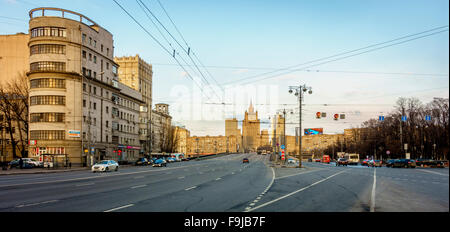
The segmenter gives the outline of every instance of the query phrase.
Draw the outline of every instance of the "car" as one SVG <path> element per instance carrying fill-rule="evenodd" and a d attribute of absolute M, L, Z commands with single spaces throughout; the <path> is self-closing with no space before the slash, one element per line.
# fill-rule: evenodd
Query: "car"
<path fill-rule="evenodd" d="M 145 166 L 150 164 L 150 162 L 145 158 L 140 158 L 135 162 L 135 166 Z"/>
<path fill-rule="evenodd" d="M 95 173 L 96 172 L 104 172 L 113 171 L 118 171 L 119 167 L 119 165 L 116 161 L 112 160 L 103 160 L 99 162 L 92 166 L 91 170 Z"/>
<path fill-rule="evenodd" d="M 368 166 L 368 163 L 371 161 L 368 159 L 366 159 L 362 161 L 361 165 L 364 166 Z"/>
<path fill-rule="evenodd" d="M 290 158 L 289 158 L 287 163 L 290 164 L 295 164 L 296 162 L 294 159 Z"/>
<path fill-rule="evenodd" d="M 422 159 L 417 159 L 416 161 L 416 165 L 420 167 L 425 167 L 432 166 L 433 164 L 433 160 L 428 159 L 424 159 L 420 158 Z"/>
<path fill-rule="evenodd" d="M 382 167 L 382 162 L 379 160 L 371 160 L 368 162 L 368 166 L 371 167 Z"/>
<path fill-rule="evenodd" d="M 9 168 L 20 168 L 19 163 L 20 159 L 15 159 L 17 160 L 13 160 L 7 164 L 11 167 Z M 25 169 L 33 168 L 34 166 L 33 164 L 26 162 L 23 158 L 22 161 L 23 159 L 23 164 L 22 168 L 27 168 Z"/>
<path fill-rule="evenodd" d="M 313 160 L 315 161 L 313 162 L 321 162 L 321 159 L 317 158 Z"/>
<path fill-rule="evenodd" d="M 32 165 L 34 167 L 41 167 L 42 165 L 42 163 L 31 158 L 22 158 L 23 162 L 25 163 L 25 162 Z"/>
<path fill-rule="evenodd" d="M 168 157 L 170 158 L 167 158 L 167 162 L 171 163 L 172 162 L 176 162 L 176 159 L 172 157 Z"/>
<path fill-rule="evenodd" d="M 244 158 L 242 162 L 243 163 L 249 163 L 249 159 L 248 158 Z"/>
<path fill-rule="evenodd" d="M 394 159 L 391 159 L 386 162 L 386 167 L 393 167 L 393 165 L 395 161 Z"/>
<path fill-rule="evenodd" d="M 344 158 L 339 158 L 336 162 L 336 166 L 342 166 L 340 165 L 347 166 L 348 164 L 348 160 Z"/>
<path fill-rule="evenodd" d="M 161 159 L 156 159 L 154 162 L 152 166 L 155 167 L 166 167 L 167 165 L 167 163 L 164 159 L 160 158 Z"/>
<path fill-rule="evenodd" d="M 409 159 L 399 159 L 395 160 L 392 167 L 399 167 L 410 168 L 414 168 L 416 167 L 416 163 L 415 160 Z"/>

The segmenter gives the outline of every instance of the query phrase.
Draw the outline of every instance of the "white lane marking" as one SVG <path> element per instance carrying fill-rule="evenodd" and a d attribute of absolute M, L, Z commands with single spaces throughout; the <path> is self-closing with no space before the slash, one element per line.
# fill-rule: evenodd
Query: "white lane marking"
<path fill-rule="evenodd" d="M 184 176 L 180 176 L 182 177 L 178 177 L 178 179 L 184 179 L 186 177 Z"/>
<path fill-rule="evenodd" d="M 274 203 L 283 199 L 291 196 L 295 194 L 303 191 L 311 187 L 329 179 L 342 173 L 348 171 L 346 170 L 339 172 L 332 175 L 319 181 L 318 181 L 303 188 L 288 194 L 273 200 L 263 204 L 251 209 L 244 211 L 246 212 L 250 212 L 257 209 L 261 208 Z"/>
<path fill-rule="evenodd" d="M 196 188 L 198 186 L 195 186 L 185 189 L 185 191 L 188 191 Z"/>
<path fill-rule="evenodd" d="M 425 172 L 439 175 L 448 176 L 450 175 L 446 174 L 445 174 L 437 172 L 427 170 L 419 169 L 417 169 L 423 172 Z"/>
<path fill-rule="evenodd" d="M 220 176 L 219 178 L 215 179 L 216 181 L 221 180 Z"/>
<path fill-rule="evenodd" d="M 299 175 L 308 173 L 315 172 L 323 169 L 316 169 L 318 170 L 313 170 L 305 172 L 295 174 L 279 177 L 275 178 L 276 180 L 285 178 Z"/>
<path fill-rule="evenodd" d="M 374 169 L 373 180 L 373 184 L 371 198 L 370 202 L 371 202 L 370 208 L 370 212 L 375 212 L 375 203 L 376 187 L 376 169 Z"/>
<path fill-rule="evenodd" d="M 87 186 L 96 184 L 94 182 L 90 182 L 92 183 L 80 184 L 76 185 L 76 187 Z"/>
<path fill-rule="evenodd" d="M 130 188 L 132 189 L 144 187 L 148 186 L 146 185 L 140 185 L 138 186 L 134 186 Z"/>
<path fill-rule="evenodd" d="M 33 206 L 38 205 L 51 203 L 59 201 L 60 200 L 51 200 L 49 201 L 48 201 L 37 203 L 26 204 L 18 205 L 15 207 L 18 208 Z"/>
<path fill-rule="evenodd" d="M 127 208 L 133 206 L 134 206 L 134 204 L 130 204 L 128 205 L 127 205 L 119 207 L 104 211 L 105 212 L 110 212 L 125 208 Z"/>
<path fill-rule="evenodd" d="M 244 212 L 249 212 L 249 211 L 252 207 L 250 206 L 254 206 L 256 201 L 257 203 L 261 198 L 261 196 L 265 194 L 271 187 L 273 184 L 275 180 L 275 172 L 273 167 L 271 167 L 272 173 L 272 179 L 270 183 L 265 189 L 258 197 L 257 199 L 253 201 L 254 202 L 250 204 L 249 207 L 246 208 Z"/>

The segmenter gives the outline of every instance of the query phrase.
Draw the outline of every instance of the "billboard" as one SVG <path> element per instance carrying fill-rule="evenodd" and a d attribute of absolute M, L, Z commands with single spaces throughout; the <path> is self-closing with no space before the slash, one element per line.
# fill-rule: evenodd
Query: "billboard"
<path fill-rule="evenodd" d="M 307 128 L 305 129 L 304 130 L 304 134 L 306 135 L 310 135 L 323 134 L 323 128 Z"/>

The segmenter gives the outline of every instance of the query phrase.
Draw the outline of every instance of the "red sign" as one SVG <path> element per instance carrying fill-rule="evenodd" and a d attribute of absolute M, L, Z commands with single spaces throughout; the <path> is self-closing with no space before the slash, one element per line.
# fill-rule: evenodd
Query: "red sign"
<path fill-rule="evenodd" d="M 316 114 L 316 118 L 319 119 L 321 118 L 321 112 L 317 112 Z"/>
<path fill-rule="evenodd" d="M 334 119 L 337 120 L 338 120 L 339 116 L 339 114 L 334 114 Z"/>

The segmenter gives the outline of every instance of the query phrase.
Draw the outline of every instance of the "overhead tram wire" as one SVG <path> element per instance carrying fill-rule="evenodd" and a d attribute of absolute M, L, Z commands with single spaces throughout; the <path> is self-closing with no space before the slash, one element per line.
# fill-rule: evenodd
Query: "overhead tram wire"
<path fill-rule="evenodd" d="M 173 57 L 171 52 L 165 47 L 161 44 L 161 42 L 156 39 L 148 30 L 144 27 L 121 5 L 115 0 L 113 0 L 129 17 L 133 19 L 133 21 L 141 27 L 157 44 L 172 57 L 174 58 L 174 59 L 178 64 L 186 73 L 191 80 L 204 92 L 203 88 L 200 86 L 198 84 L 185 68 L 178 60 L 177 58 Z M 209 101 L 210 99 L 211 101 L 210 97 L 207 96 Z"/>
<path fill-rule="evenodd" d="M 176 49 L 172 46 L 172 44 L 163 33 L 154 21 L 148 14 L 143 5 L 141 5 L 140 1 L 136 0 L 136 2 L 140 7 L 150 21 L 158 31 L 162 37 L 172 49 L 175 53 Z M 190 67 L 194 73 L 196 73 L 197 72 L 193 69 L 192 69 L 192 65 L 189 65 L 187 61 L 183 58 L 184 57 L 178 54 L 180 53 L 177 53 L 182 61 L 184 62 L 185 66 Z M 194 80 L 193 80 L 194 82 L 196 81 Z"/>
<path fill-rule="evenodd" d="M 138 0 L 156 20 L 162 27 L 170 36 L 178 45 L 188 56 L 200 74 L 207 84 L 211 86 L 211 85 L 205 76 L 201 71 L 198 66 L 189 54 L 189 51 L 184 48 L 180 43 L 164 25 L 153 13 L 142 1 L 143 0 Z M 215 94 L 220 100 L 220 98 L 214 90 L 213 93 Z"/>
<path fill-rule="evenodd" d="M 422 38 L 428 37 L 434 35 L 448 31 L 448 29 L 444 30 L 443 30 L 429 34 L 423 36 L 417 37 L 407 40 L 384 46 L 372 49 L 362 52 L 346 56 L 331 60 L 316 64 L 305 67 L 300 69 L 296 69 L 279 74 L 274 75 L 263 78 L 256 80 L 256 81 L 260 81 L 270 79 L 284 75 L 294 72 L 305 70 L 305 69 L 325 64 L 345 59 L 363 54 L 386 48 L 389 47 L 401 44 L 415 40 Z M 252 82 L 244 82 L 244 84 L 255 82 L 255 81 L 250 81 Z"/>
<path fill-rule="evenodd" d="M 448 31 L 448 24 L 447 26 L 442 26 L 428 30 L 404 36 L 387 41 L 371 45 L 356 49 L 340 53 L 322 58 L 317 59 L 303 63 L 291 66 L 260 74 L 241 79 L 224 83 L 222 84 L 231 84 L 236 82 L 245 81 L 263 76 L 265 75 L 283 71 L 305 65 L 341 56 L 347 54 L 352 53 L 370 48 L 379 46 L 385 44 L 394 42 L 400 40 L 419 35 L 438 30 L 445 28 L 447 28 L 446 30 L 439 31 L 439 32 L 424 36 L 413 39 L 414 40 L 446 31 Z M 358 55 L 372 51 L 395 45 L 402 43 L 412 41 L 408 40 L 402 42 L 367 51 L 349 56 L 345 57 L 346 58 L 353 56 Z M 339 58 L 332 61 L 328 61 L 321 64 L 332 62 L 338 60 L 345 58 Z M 315 66 L 320 65 L 319 63 L 315 65 L 309 66 L 306 68 Z M 296 69 L 293 71 L 301 71 Z M 287 74 L 283 73 L 282 75 Z M 294 72 L 292 71 L 288 73 Z M 275 75 L 278 76 L 280 75 Z"/>
<path fill-rule="evenodd" d="M 177 32 L 180 36 L 188 48 L 191 48 L 182 34 L 180 30 L 178 28 L 175 23 L 169 15 L 165 8 L 160 1 L 161 0 L 157 0 L 157 1 L 174 27 Z M 197 60 L 202 66 L 206 71 L 208 75 L 212 78 L 219 87 L 224 91 L 223 87 L 220 85 L 214 77 L 209 71 L 204 64 L 203 64 L 194 51 L 191 50 L 191 52 Z"/>

